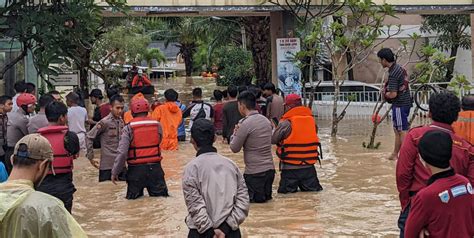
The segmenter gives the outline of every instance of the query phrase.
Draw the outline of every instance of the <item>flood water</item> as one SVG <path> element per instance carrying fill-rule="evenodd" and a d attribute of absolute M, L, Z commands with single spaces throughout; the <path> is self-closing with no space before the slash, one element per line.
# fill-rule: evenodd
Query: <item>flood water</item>
<path fill-rule="evenodd" d="M 330 121 L 318 121 L 324 156 L 322 167 L 317 166 L 318 175 L 324 190 L 317 193 L 298 193 L 285 195 L 276 193 L 280 177 L 277 173 L 273 187 L 273 200 L 264 204 L 251 204 L 249 216 L 241 226 L 241 230 L 244 236 L 260 237 L 277 236 L 310 236 L 314 237 L 361 236 L 396 237 L 398 233 L 396 221 L 399 214 L 399 205 L 395 182 L 395 162 L 386 160 L 392 149 L 393 133 L 389 124 L 382 124 L 379 130 L 377 141 L 383 142 L 379 150 L 367 150 L 362 147 L 362 142 L 368 140 L 371 129 L 370 121 L 353 121 L 347 120 L 341 122 L 338 139 L 330 140 Z M 76 160 L 74 179 L 77 190 L 74 199 L 73 214 L 90 237 L 105 237 L 109 236 L 122 237 L 155 237 L 159 236 L 174 237 L 186 237 L 188 230 L 184 222 L 187 213 L 182 193 L 181 178 L 183 168 L 196 154 L 190 142 L 181 143 L 178 152 L 164 152 L 163 166 L 170 195 L 166 198 L 153 198 L 146 196 L 136 200 L 125 200 L 126 184 L 123 182 L 116 186 L 110 182 L 98 183 L 98 172 L 84 157 Z M 233 154 L 226 144 L 219 141 L 216 145 L 220 153 L 236 162 L 243 172 L 244 166 L 242 153 Z M 191 86 L 171 82 L 171 85 L 189 97 L 190 89 L 184 89 Z M 204 82 L 206 95 L 209 96 L 215 86 L 209 82 Z"/>

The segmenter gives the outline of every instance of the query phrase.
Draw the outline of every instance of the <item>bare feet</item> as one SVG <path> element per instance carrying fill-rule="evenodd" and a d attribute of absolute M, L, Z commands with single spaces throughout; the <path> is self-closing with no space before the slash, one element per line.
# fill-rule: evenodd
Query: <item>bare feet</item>
<path fill-rule="evenodd" d="M 389 160 L 397 160 L 398 158 L 398 154 L 394 153 L 393 153 L 388 157 L 386 158 Z"/>

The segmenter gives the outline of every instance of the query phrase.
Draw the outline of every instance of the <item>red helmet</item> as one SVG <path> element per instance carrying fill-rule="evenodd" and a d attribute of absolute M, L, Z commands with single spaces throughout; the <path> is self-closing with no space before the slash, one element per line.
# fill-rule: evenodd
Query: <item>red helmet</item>
<path fill-rule="evenodd" d="M 16 102 L 19 107 L 23 106 L 24 105 L 29 106 L 27 105 L 35 104 L 36 102 L 36 98 L 33 94 L 27 93 L 23 93 L 19 95 Z"/>
<path fill-rule="evenodd" d="M 132 100 L 131 105 L 131 109 L 132 113 L 136 114 L 141 113 L 148 112 L 149 110 L 149 102 L 145 99 L 143 98 L 139 98 L 141 99 Z"/>

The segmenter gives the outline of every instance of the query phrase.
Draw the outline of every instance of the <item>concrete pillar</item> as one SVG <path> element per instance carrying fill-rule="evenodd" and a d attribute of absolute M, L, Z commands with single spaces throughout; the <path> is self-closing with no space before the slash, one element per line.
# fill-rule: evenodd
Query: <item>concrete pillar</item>
<path fill-rule="evenodd" d="M 282 37 L 283 23 L 283 13 L 281 12 L 271 12 L 270 15 L 270 30 L 271 36 L 270 38 L 271 42 L 272 70 L 272 81 L 276 86 L 278 81 L 277 76 L 277 48 L 276 39 Z"/>
<path fill-rule="evenodd" d="M 277 38 L 294 37 L 294 33 L 295 25 L 294 17 L 290 14 L 282 11 L 276 12 L 270 12 L 270 22 L 271 44 L 272 68 L 272 82 L 276 85 L 278 84 L 277 73 L 278 68 L 277 67 L 277 47 L 276 42 Z"/>

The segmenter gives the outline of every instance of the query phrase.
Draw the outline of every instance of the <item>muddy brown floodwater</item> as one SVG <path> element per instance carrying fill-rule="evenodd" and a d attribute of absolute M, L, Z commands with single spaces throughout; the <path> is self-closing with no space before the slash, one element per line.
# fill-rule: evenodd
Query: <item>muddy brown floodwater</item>
<path fill-rule="evenodd" d="M 346 120 L 341 123 L 337 140 L 330 140 L 330 121 L 318 121 L 324 156 L 322 167 L 316 166 L 324 191 L 316 193 L 298 193 L 285 195 L 276 193 L 280 177 L 278 173 L 273 184 L 274 199 L 266 204 L 251 204 L 249 216 L 241 226 L 243 236 L 261 237 L 274 236 L 310 236 L 314 237 L 359 236 L 397 237 L 398 232 L 396 221 L 399 214 L 399 205 L 395 182 L 395 162 L 386 160 L 392 149 L 393 133 L 389 124 L 383 123 L 379 129 L 379 136 L 377 140 L 383 142 L 379 150 L 367 150 L 362 147 L 363 141 L 367 141 L 371 127 L 370 120 L 362 121 Z M 189 141 L 181 144 L 177 152 L 164 152 L 163 166 L 170 195 L 166 198 L 153 198 L 146 196 L 136 200 L 125 200 L 126 183 L 121 183 L 116 186 L 110 182 L 98 183 L 98 171 L 91 166 L 85 158 L 76 159 L 74 179 L 77 190 L 75 194 L 73 213 L 75 217 L 90 237 L 186 237 L 188 230 L 184 222 L 187 213 L 182 193 L 181 178 L 183 168 L 196 154 Z M 219 141 L 216 145 L 220 153 L 236 162 L 243 172 L 244 165 L 242 153 L 233 154 L 227 146 Z M 182 93 L 189 95 L 190 90 L 183 90 L 191 86 L 173 83 L 161 87 L 174 87 Z M 206 95 L 210 95 L 214 88 L 213 83 L 205 82 Z"/>

